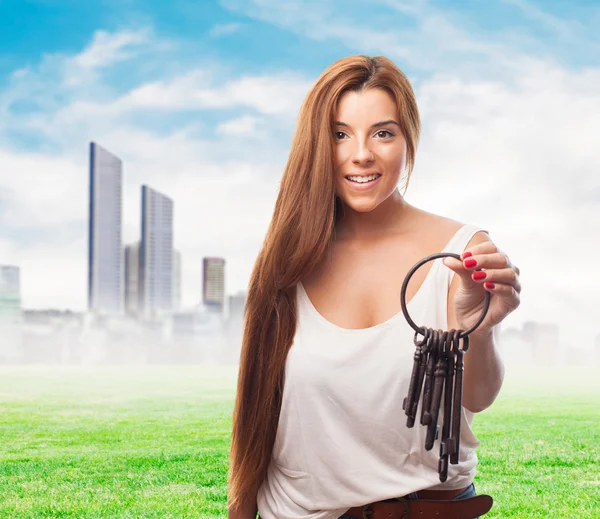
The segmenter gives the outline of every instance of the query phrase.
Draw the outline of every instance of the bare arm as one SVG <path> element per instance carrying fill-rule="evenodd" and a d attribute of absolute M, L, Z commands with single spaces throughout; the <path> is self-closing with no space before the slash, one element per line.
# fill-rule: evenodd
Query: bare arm
<path fill-rule="evenodd" d="M 251 500 L 245 503 L 239 508 L 235 510 L 229 508 L 228 513 L 228 519 L 256 519 L 257 514 L 258 510 L 256 497 L 258 493 L 259 485 L 255 485 L 255 486 L 251 494 L 253 496 Z"/>
<path fill-rule="evenodd" d="M 470 411 L 475 413 L 483 411 L 493 403 L 499 393 L 504 380 L 505 368 L 498 349 L 498 342 L 500 325 L 495 325 L 490 332 L 480 333 L 476 329 L 470 336 L 470 346 L 468 352 L 464 357 L 463 406 Z M 455 274 L 453 278 L 449 292 L 448 307 L 448 329 L 457 329 L 458 325 L 454 311 L 454 306 L 452 302 L 460 281 L 459 276 Z M 489 240 L 488 232 L 477 232 L 469 242 L 466 248 Z"/>
<path fill-rule="evenodd" d="M 495 400 L 502 386 L 505 372 L 504 365 L 498 351 L 497 340 L 500 325 L 496 325 L 491 334 L 479 335 L 475 332 L 471 335 L 469 351 L 464 358 L 463 402 L 465 408 L 473 412 L 480 412 L 489 407 Z"/>

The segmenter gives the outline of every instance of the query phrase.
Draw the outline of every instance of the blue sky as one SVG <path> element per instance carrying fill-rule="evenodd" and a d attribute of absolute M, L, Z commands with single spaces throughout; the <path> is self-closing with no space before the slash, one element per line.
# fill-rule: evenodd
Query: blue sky
<path fill-rule="evenodd" d="M 111 30 L 151 26 L 157 35 L 174 43 L 177 47 L 179 64 L 207 59 L 226 61 L 233 67 L 249 71 L 276 69 L 283 66 L 291 66 L 315 74 L 335 59 L 348 54 L 349 45 L 324 33 L 308 34 L 307 26 L 312 22 L 311 13 L 318 15 L 323 23 L 329 20 L 359 27 L 367 26 L 397 33 L 400 40 L 404 31 L 415 32 L 426 17 L 441 16 L 458 29 L 475 38 L 502 45 L 513 42 L 519 45 L 519 50 L 557 59 L 569 66 L 598 65 L 600 13 L 597 2 L 548 1 L 535 3 L 517 0 L 432 2 L 356 1 L 332 2 L 288 2 L 272 9 L 270 2 L 222 1 L 147 1 L 109 0 L 97 2 L 2 0 L 0 4 L 0 77 L 4 79 L 15 69 L 37 63 L 42 55 L 58 53 L 74 54 L 87 45 L 92 34 L 98 29 Z M 286 18 L 285 13 L 295 14 L 294 5 L 303 16 Z M 423 70 L 432 70 L 434 64 L 422 63 Z M 471 48 L 466 53 L 475 54 Z"/>
<path fill-rule="evenodd" d="M 227 293 L 244 290 L 269 220 L 300 103 L 319 74 L 335 60 L 353 54 L 387 55 L 406 73 L 415 88 L 423 122 L 423 134 L 407 200 L 425 209 L 486 228 L 523 271 L 523 283 L 530 295 L 507 324 L 518 324 L 526 319 L 549 320 L 569 317 L 584 327 L 599 318 L 593 304 L 600 282 L 581 269 L 573 269 L 568 251 L 585 249 L 587 255 L 599 255 L 600 187 L 597 173 L 600 163 L 595 134 L 599 135 L 600 85 L 600 8 L 596 2 L 538 2 L 518 0 L 446 2 L 387 0 L 346 2 L 251 0 L 145 2 L 104 0 L 100 2 L 0 0 L 0 262 L 21 264 L 24 306 L 85 309 L 87 186 L 87 149 L 92 139 L 125 160 L 124 238 L 127 243 L 139 238 L 139 191 L 144 182 L 175 199 L 175 242 L 183 257 L 183 303 L 190 306 L 200 299 L 202 255 L 224 255 L 227 259 Z"/>

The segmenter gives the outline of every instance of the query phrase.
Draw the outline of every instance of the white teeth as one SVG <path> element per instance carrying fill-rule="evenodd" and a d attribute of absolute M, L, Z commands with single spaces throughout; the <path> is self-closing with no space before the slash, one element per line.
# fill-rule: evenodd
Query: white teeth
<path fill-rule="evenodd" d="M 346 177 L 350 180 L 355 182 L 362 183 L 368 182 L 374 180 L 380 175 L 376 174 L 373 174 L 375 175 L 365 176 L 352 176 Z"/>

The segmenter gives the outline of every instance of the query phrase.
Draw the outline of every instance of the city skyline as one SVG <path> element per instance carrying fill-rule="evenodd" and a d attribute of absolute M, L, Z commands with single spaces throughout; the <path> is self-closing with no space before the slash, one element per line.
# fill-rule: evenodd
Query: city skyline
<path fill-rule="evenodd" d="M 141 187 L 140 224 L 140 238 L 133 243 L 123 244 L 121 240 L 121 216 L 124 201 L 122 197 L 123 171 L 123 161 L 114 154 L 92 141 L 89 150 L 89 234 L 88 257 L 88 311 L 117 315 L 125 314 L 146 319 L 164 316 L 180 308 L 181 288 L 181 253 L 175 249 L 173 228 L 174 200 L 144 183 Z M 217 308 L 222 313 L 225 309 L 225 293 L 224 289 L 225 259 L 215 257 L 204 257 L 202 264 L 203 277 L 202 302 L 205 306 Z"/>
<path fill-rule="evenodd" d="M 90 148 L 89 276 L 88 310 L 119 314 L 117 307 L 125 314 L 146 319 L 167 314 L 180 308 L 181 284 L 181 254 L 174 246 L 173 226 L 174 200 L 144 183 L 141 187 L 141 200 L 140 237 L 138 241 L 121 246 L 121 223 L 120 218 L 123 202 L 121 195 L 123 162 L 115 155 L 91 141 Z M 203 264 L 202 304 L 209 307 L 217 307 L 222 312 L 225 308 L 225 295 L 224 288 L 225 262 L 224 258 L 204 257 Z M 91 290 L 103 294 L 102 281 L 108 281 L 109 302 L 102 305 L 95 300 L 102 299 Z M 108 275 L 98 276 L 97 272 L 103 272 L 102 260 L 108 257 Z M 122 249 L 118 267 L 113 263 L 115 247 Z M 111 291 L 114 280 L 118 280 L 119 291 Z"/>
<path fill-rule="evenodd" d="M 86 306 L 87 202 L 86 198 L 87 142 L 94 140 L 114 151 L 125 163 L 122 243 L 133 243 L 139 236 L 139 186 L 144 182 L 175 200 L 174 232 L 182 257 L 182 307 L 196 304 L 202 280 L 202 257 L 227 257 L 226 284 L 230 293 L 245 289 L 270 219 L 300 104 L 322 71 L 337 59 L 352 54 L 387 55 L 406 73 L 414 87 L 422 119 L 422 134 L 406 201 L 425 210 L 488 229 L 492 238 L 520 268 L 523 291 L 520 309 L 507 317 L 504 327 L 519 326 L 526 320 L 556 322 L 574 329 L 576 342 L 590 344 L 594 333 L 589 324 L 599 320 L 596 298 L 598 276 L 576 266 L 581 247 L 593 258 L 600 252 L 600 188 L 599 181 L 600 154 L 592 139 L 600 130 L 595 114 L 599 101 L 600 59 L 595 51 L 599 7 L 586 2 L 490 2 L 487 9 L 471 10 L 468 5 L 434 2 L 365 4 L 352 1 L 351 15 L 344 17 L 320 4 L 235 1 L 203 3 L 201 7 L 149 5 L 142 18 L 133 3 L 55 6 L 39 3 L 19 26 L 10 23 L 13 6 L 7 6 L 0 37 L 5 52 L 0 60 L 0 229 L 0 262 L 21 266 L 23 306 L 27 308 L 59 307 L 82 311 Z"/>

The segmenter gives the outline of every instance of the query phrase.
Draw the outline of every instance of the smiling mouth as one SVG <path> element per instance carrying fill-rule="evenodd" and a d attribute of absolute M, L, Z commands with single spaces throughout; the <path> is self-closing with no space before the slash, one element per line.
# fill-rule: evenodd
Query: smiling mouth
<path fill-rule="evenodd" d="M 378 173 L 377 174 L 358 176 L 348 175 L 350 176 L 345 176 L 346 179 L 352 182 L 359 184 L 367 183 L 372 182 L 376 180 L 383 175 Z"/>

